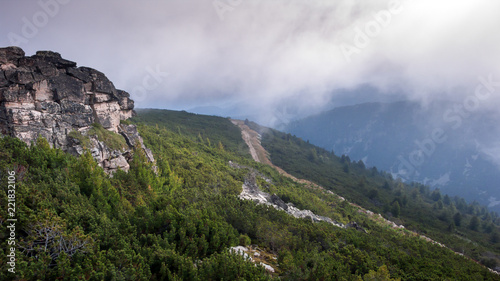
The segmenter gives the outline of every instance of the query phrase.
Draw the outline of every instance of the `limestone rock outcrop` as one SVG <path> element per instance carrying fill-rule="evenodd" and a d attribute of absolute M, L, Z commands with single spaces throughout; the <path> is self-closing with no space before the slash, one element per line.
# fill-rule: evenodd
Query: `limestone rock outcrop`
<path fill-rule="evenodd" d="M 72 137 L 76 133 L 88 139 L 87 145 L 94 157 L 107 173 L 111 173 L 117 169 L 129 170 L 128 160 L 132 158 L 133 148 L 137 143 L 144 150 L 150 161 L 154 161 L 151 151 L 145 147 L 135 125 L 124 125 L 120 122 L 134 116 L 134 103 L 127 92 L 116 89 L 113 84 L 103 73 L 88 67 L 77 67 L 76 63 L 62 58 L 59 53 L 48 51 L 39 51 L 33 56 L 27 57 L 21 48 L 15 47 L 0 48 L 0 133 L 18 138 L 29 144 L 41 136 L 48 140 L 51 146 L 78 155 L 84 152 L 84 144 L 76 138 Z M 88 134 L 96 123 L 111 132 L 122 135 L 127 145 L 121 148 L 112 148 L 103 140 L 99 140 L 97 136 Z"/>
<path fill-rule="evenodd" d="M 271 195 L 261 190 L 257 182 L 257 177 L 261 178 L 269 184 L 272 184 L 271 179 L 267 178 L 263 175 L 259 173 L 252 168 L 240 165 L 229 160 L 229 166 L 236 169 L 249 169 L 250 171 L 245 178 L 239 198 L 243 200 L 251 200 L 258 204 L 261 204 L 271 206 L 278 210 L 281 210 L 294 217 L 299 218 L 304 218 L 309 219 L 313 222 L 318 222 L 323 221 L 331 224 L 337 227 L 345 228 L 346 226 L 339 222 L 335 221 L 328 217 L 316 215 L 311 210 L 300 210 L 291 203 L 285 203 L 280 197 L 275 194 Z"/>

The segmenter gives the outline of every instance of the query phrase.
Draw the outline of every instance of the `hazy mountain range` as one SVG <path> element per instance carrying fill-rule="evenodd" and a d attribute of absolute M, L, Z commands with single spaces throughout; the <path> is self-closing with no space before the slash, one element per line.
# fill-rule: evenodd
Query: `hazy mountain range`
<path fill-rule="evenodd" d="M 495 118 L 487 112 L 467 112 L 460 104 L 444 101 L 439 101 L 423 107 L 420 103 L 406 102 L 382 103 L 370 103 L 341 107 L 299 120 L 290 122 L 283 130 L 326 149 L 334 151 L 336 155 L 346 154 L 353 160 L 363 160 L 365 164 L 389 171 L 396 177 L 409 181 L 422 182 L 451 195 L 460 195 L 471 201 L 476 200 L 498 210 L 500 194 L 498 187 L 500 180 L 500 174 L 494 154 L 498 131 Z"/>

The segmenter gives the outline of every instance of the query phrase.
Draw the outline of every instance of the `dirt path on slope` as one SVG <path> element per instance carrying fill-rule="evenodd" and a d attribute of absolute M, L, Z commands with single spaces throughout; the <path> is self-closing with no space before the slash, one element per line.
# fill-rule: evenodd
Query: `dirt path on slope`
<path fill-rule="evenodd" d="M 323 188 L 309 181 L 297 178 L 288 173 L 279 167 L 274 165 L 269 158 L 269 153 L 265 150 L 261 144 L 260 137 L 262 136 L 255 131 L 251 129 L 241 120 L 233 120 L 232 118 L 231 122 L 240 128 L 242 133 L 242 137 L 245 142 L 248 146 L 252 157 L 254 161 L 268 165 L 272 167 L 277 170 L 280 174 L 300 183 L 305 184 L 311 187 L 323 189 Z"/>

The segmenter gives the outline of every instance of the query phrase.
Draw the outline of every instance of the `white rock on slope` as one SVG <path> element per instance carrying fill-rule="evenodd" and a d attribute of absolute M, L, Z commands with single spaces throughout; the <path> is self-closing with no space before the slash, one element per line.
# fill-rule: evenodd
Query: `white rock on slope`
<path fill-rule="evenodd" d="M 345 228 L 344 224 L 334 221 L 327 217 L 316 215 L 312 211 L 308 210 L 301 210 L 297 208 L 290 203 L 287 204 L 275 194 L 271 195 L 265 192 L 261 191 L 256 182 L 256 177 L 258 173 L 252 170 L 248 175 L 242 187 L 242 191 L 239 196 L 240 199 L 245 200 L 251 200 L 259 204 L 264 204 L 286 212 L 286 213 L 297 218 L 310 218 L 314 222 L 324 221 L 338 227 Z M 231 162 L 229 164 L 234 168 L 245 168 Z M 264 178 L 267 182 L 271 181 L 268 179 Z M 264 176 L 258 175 L 262 177 Z"/>

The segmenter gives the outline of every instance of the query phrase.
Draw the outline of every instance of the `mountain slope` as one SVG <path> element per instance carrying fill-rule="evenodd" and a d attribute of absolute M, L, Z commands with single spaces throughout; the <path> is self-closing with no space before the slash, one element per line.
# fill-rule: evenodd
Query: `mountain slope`
<path fill-rule="evenodd" d="M 277 186 L 274 187 L 264 183 L 261 188 L 275 194 L 287 202 L 292 203 L 296 206 L 302 209 L 309 209 L 318 214 L 327 216 L 344 223 L 348 223 L 352 219 L 361 222 L 363 226 L 367 227 L 374 237 L 377 231 L 373 232 L 375 228 L 382 227 L 383 230 L 388 224 L 378 222 L 374 223 L 364 212 L 360 212 L 359 207 L 343 204 L 336 195 L 317 188 L 308 188 L 306 183 L 306 189 L 302 189 L 292 188 L 292 190 L 287 190 L 286 186 L 293 185 L 297 185 L 293 179 L 292 182 L 285 181 L 289 183 L 281 187 Z M 190 115 L 194 122 L 202 122 L 204 116 Z M 264 142 L 270 131 L 271 130 L 260 128 Z M 278 179 L 274 176 L 268 176 L 275 185 L 277 181 L 282 183 L 283 179 Z M 272 170 L 268 170 L 267 166 L 261 166 L 259 170 L 265 169 L 273 174 L 276 173 Z M 221 122 L 229 124 L 229 120 L 220 118 Z M 163 123 L 170 123 L 168 119 L 163 119 Z M 207 122 L 207 126 L 202 126 L 205 128 L 210 128 Z M 237 125 L 243 125 L 240 120 Z M 323 198 L 319 202 L 316 198 Z M 252 136 L 257 137 L 255 133 L 251 134 Z M 470 248 L 464 247 L 465 251 Z M 304 182 L 300 183 L 302 187 Z M 412 235 L 405 234 L 411 237 Z M 369 172 L 372 173 L 371 169 Z"/>
<path fill-rule="evenodd" d="M 118 171 L 110 178 L 88 153 L 78 158 L 51 148 L 41 137 L 38 144 L 29 148 L 19 140 L 8 137 L 0 138 L 2 148 L 0 162 L 2 186 L 7 186 L 4 170 L 16 171 L 16 196 L 18 224 L 16 278 L 28 280 L 86 279 L 93 280 L 131 279 L 136 280 L 263 280 L 275 279 L 288 280 L 354 280 L 373 278 L 400 278 L 406 280 L 439 279 L 468 280 L 499 280 L 498 275 L 450 250 L 428 242 L 401 229 L 394 229 L 372 220 L 358 208 L 323 190 L 306 186 L 282 175 L 272 167 L 253 161 L 237 127 L 228 119 L 159 110 L 141 111 L 131 122 L 137 125 L 145 144 L 153 151 L 158 169 L 157 175 L 139 149 L 131 162 L 129 172 Z M 239 198 L 245 184 L 252 179 L 257 188 L 301 210 L 308 210 L 346 225 L 355 221 L 359 227 L 341 228 L 323 221 L 313 222 L 309 219 L 298 219 L 279 209 Z M 56 236 L 66 241 L 82 242 L 75 252 L 60 251 L 51 239 L 47 247 L 29 247 L 42 241 L 35 230 L 48 227 L 57 230 Z M 268 265 L 274 268 L 274 273 L 227 250 L 239 244 L 246 247 L 249 243 L 263 255 Z M 15 279 L 6 269 L 6 251 L 2 248 L 0 279 L 5 280 Z M 7 233 L 6 210 L 1 209 L 0 233 Z M 4 207 L 8 199 L 3 192 L 0 201 Z M 267 137 L 262 133 L 264 147 Z"/>
<path fill-rule="evenodd" d="M 497 213 L 488 211 L 486 207 L 475 203 L 467 205 L 464 198 L 444 196 L 438 191 L 430 191 L 428 186 L 417 184 L 408 185 L 393 180 L 391 175 L 384 172 L 379 172 L 376 168 L 366 169 L 362 161 L 352 162 L 347 156 L 338 157 L 331 153 L 307 143 L 293 136 L 269 129 L 251 122 L 247 124 L 262 135 L 262 144 L 270 154 L 272 162 L 295 176 L 310 180 L 337 194 L 341 195 L 350 201 L 370 210 L 375 211 L 417 233 L 426 235 L 458 252 L 463 253 L 493 267 L 498 263 L 500 248 L 496 245 L 499 220 Z"/>

